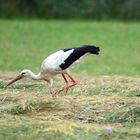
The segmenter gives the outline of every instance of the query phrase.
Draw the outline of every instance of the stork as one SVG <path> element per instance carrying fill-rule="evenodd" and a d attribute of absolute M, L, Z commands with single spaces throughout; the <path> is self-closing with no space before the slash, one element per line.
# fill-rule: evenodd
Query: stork
<path fill-rule="evenodd" d="M 6 86 L 6 87 L 19 80 L 25 77 L 27 77 L 34 80 L 43 80 L 47 81 L 50 87 L 53 85 L 53 81 L 52 79 L 55 75 L 60 74 L 61 74 L 66 84 L 63 88 L 54 93 L 53 95 L 56 95 L 60 93 L 64 90 L 66 90 L 66 96 L 67 94 L 69 89 L 77 84 L 76 80 L 70 75 L 70 68 L 74 65 L 78 64 L 83 58 L 89 54 L 94 54 L 98 55 L 100 50 L 99 47 L 97 47 L 93 45 L 83 45 L 85 46 L 74 48 L 69 48 L 60 50 L 48 56 L 42 63 L 40 72 L 38 74 L 34 74 L 31 70 L 27 69 L 22 70 L 18 76 L 9 82 Z M 72 81 L 72 83 L 69 81 L 70 80 Z M 69 80 L 68 79 L 69 77 Z"/>

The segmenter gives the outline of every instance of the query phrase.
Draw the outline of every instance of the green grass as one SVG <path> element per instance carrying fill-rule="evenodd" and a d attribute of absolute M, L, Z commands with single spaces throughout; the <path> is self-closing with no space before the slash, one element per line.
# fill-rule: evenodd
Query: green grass
<path fill-rule="evenodd" d="M 140 98 L 139 100 L 140 94 L 140 64 L 139 59 L 140 45 L 140 33 L 139 22 L 131 22 L 109 21 L 102 22 L 92 21 L 80 21 L 30 20 L 0 20 L 0 139 L 5 140 L 57 140 L 130 140 L 139 140 L 140 136 Z M 39 71 L 42 60 L 50 54 L 62 48 L 80 46 L 84 44 L 94 44 L 101 47 L 101 52 L 99 56 L 90 56 L 80 65 L 72 70 L 78 83 L 76 87 L 71 90 L 68 96 L 63 96 L 64 93 L 56 97 L 51 96 L 50 91 L 46 82 L 38 82 L 27 79 L 22 80 L 6 88 L 5 87 L 6 83 L 19 71 L 25 68 L 31 69 L 35 72 Z M 51 90 L 54 92 L 63 84 L 62 77 L 58 76 L 54 79 L 54 85 Z M 110 126 L 113 130 L 111 134 L 106 131 Z"/>
<path fill-rule="evenodd" d="M 140 67 L 139 58 L 140 46 L 139 48 L 140 41 L 139 37 L 140 37 L 140 22 L 130 22 L 108 21 L 103 22 L 93 21 L 80 21 L 42 20 L 0 20 L 0 67 L 2 71 L 19 71 L 24 68 L 29 68 L 36 72 L 39 72 L 41 62 L 50 54 L 60 49 L 65 48 L 72 47 L 76 47 L 80 46 L 84 44 L 94 44 L 101 47 L 101 52 L 99 56 L 91 56 L 86 59 L 84 63 L 78 66 L 74 71 L 79 73 L 86 72 L 93 75 L 129 75 L 133 76 L 140 75 Z"/>

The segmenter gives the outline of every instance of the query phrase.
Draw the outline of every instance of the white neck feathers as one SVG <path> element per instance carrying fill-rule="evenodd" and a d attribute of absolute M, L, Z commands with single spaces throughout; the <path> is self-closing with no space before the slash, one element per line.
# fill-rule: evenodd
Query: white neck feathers
<path fill-rule="evenodd" d="M 30 78 L 34 80 L 41 80 L 42 78 L 41 73 L 35 74 L 32 72 L 30 74 Z"/>

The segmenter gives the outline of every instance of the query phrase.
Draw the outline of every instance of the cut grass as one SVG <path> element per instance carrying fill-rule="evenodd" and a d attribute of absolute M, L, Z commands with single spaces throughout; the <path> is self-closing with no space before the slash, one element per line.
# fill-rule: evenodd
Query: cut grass
<path fill-rule="evenodd" d="M 11 86 L 6 89 L 5 90 L 4 86 L 9 76 L 10 77 L 8 73 L 2 73 L 3 77 L 1 80 L 0 93 L 0 139 L 50 139 L 54 140 L 73 139 L 95 139 L 100 140 L 109 139 L 114 140 L 121 139 L 119 140 L 139 139 L 140 134 L 139 130 L 140 116 L 140 100 L 137 94 L 132 95 L 132 91 L 139 90 L 138 85 L 140 81 L 139 78 L 116 76 L 111 77 L 109 76 L 94 78 L 92 78 L 86 75 L 81 76 L 77 76 L 79 83 L 72 91 L 69 96 L 60 95 L 56 97 L 52 97 L 45 82 L 36 82 L 28 80 L 23 80 L 16 84 Z M 52 90 L 55 91 L 60 86 L 56 83 L 62 84 L 60 77 L 59 76 L 55 78 L 55 84 Z M 112 134 L 108 134 L 106 129 L 111 126 L 113 130 Z"/>

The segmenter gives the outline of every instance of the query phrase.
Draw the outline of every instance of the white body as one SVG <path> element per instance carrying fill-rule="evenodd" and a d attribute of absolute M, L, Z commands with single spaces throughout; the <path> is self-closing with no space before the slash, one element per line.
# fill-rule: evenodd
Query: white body
<path fill-rule="evenodd" d="M 72 66 L 77 64 L 80 63 L 83 58 L 89 54 L 86 54 L 72 64 L 69 68 L 65 70 L 61 70 L 61 68 L 59 66 L 64 63 L 66 62 L 63 62 L 67 59 L 74 50 L 75 49 L 71 49 L 71 50 L 65 52 L 62 50 L 58 51 L 55 53 L 54 53 L 46 58 L 42 63 L 41 68 L 41 72 L 44 73 L 48 73 L 52 74 L 56 75 L 54 74 L 65 73 L 66 71 L 66 74 L 69 70 L 68 69 Z"/>
<path fill-rule="evenodd" d="M 55 53 L 54 53 L 46 58 L 42 63 L 41 67 L 42 71 L 46 71 L 46 70 L 50 72 L 55 74 L 56 72 L 56 74 L 60 72 L 60 74 L 62 70 L 61 69 L 59 66 L 64 63 L 64 62 L 68 57 L 74 50 L 72 48 L 72 50 L 65 52 L 62 50 L 58 51 Z"/>
<path fill-rule="evenodd" d="M 59 66 L 64 63 L 66 62 L 63 62 L 67 59 L 74 50 L 75 49 L 71 49 L 71 50 L 65 52 L 62 50 L 56 52 L 47 57 L 42 63 L 41 68 L 40 76 L 45 78 L 42 78 L 47 81 L 52 84 L 52 77 L 56 75 L 56 74 L 60 74 L 63 73 L 68 74 L 69 72 L 69 70 L 72 66 L 77 64 L 80 63 L 83 58 L 89 54 L 89 53 L 86 54 L 72 64 L 71 66 L 64 70 L 61 70 L 61 68 Z"/>

